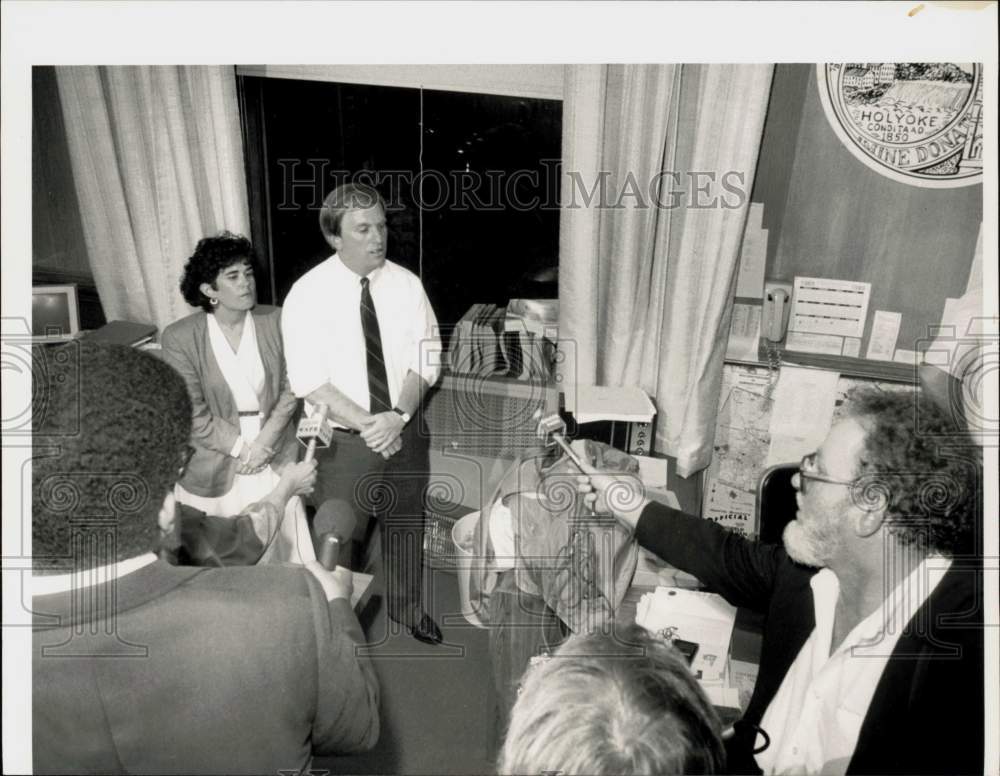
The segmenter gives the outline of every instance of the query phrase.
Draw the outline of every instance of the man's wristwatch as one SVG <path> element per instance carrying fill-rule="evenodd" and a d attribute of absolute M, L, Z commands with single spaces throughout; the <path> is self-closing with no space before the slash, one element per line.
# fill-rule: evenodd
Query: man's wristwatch
<path fill-rule="evenodd" d="M 411 415 L 398 407 L 394 407 L 393 410 L 395 412 L 401 417 L 405 425 L 409 423 L 411 419 Z"/>

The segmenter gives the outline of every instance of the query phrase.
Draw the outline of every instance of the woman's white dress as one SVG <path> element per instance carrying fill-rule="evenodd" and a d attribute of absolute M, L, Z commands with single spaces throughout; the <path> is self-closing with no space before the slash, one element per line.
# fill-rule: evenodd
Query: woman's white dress
<path fill-rule="evenodd" d="M 265 373 L 257 342 L 252 315 L 247 314 L 238 350 L 233 351 L 213 314 L 206 316 L 209 342 L 221 371 L 232 393 L 239 413 L 259 413 L 239 416 L 241 435 L 245 444 L 251 443 L 260 434 L 261 422 L 259 398 L 265 382 Z M 270 466 L 255 474 L 235 474 L 232 488 L 222 496 L 209 498 L 190 493 L 179 484 L 174 487 L 176 500 L 210 515 L 226 517 L 240 515 L 246 507 L 268 495 L 281 478 Z M 290 562 L 299 564 L 316 559 L 301 498 L 295 495 L 288 503 L 278 533 L 261 562 Z M 266 543 L 275 529 L 274 520 L 268 525 L 256 518 L 253 525 L 261 541 Z"/>

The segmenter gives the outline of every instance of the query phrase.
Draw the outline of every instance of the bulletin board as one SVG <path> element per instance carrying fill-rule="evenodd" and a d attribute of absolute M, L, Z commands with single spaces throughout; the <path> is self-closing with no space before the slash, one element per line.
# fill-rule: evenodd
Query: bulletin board
<path fill-rule="evenodd" d="M 779 449 L 780 424 L 775 424 L 775 413 L 788 411 L 781 404 L 782 398 L 774 388 L 780 374 L 765 366 L 725 364 L 717 411 L 712 461 L 704 472 L 702 516 L 747 537 L 756 537 L 759 533 L 756 511 L 756 491 L 762 475 L 770 465 L 798 462 L 802 455 L 816 446 L 790 452 Z M 897 381 L 883 381 L 813 372 L 829 378 L 832 395 L 811 397 L 824 430 L 843 414 L 851 392 L 861 388 L 886 392 L 913 391 L 913 387 Z M 830 415 L 823 415 L 822 405 L 825 400 Z"/>
<path fill-rule="evenodd" d="M 973 271 L 981 272 L 981 263 L 974 265 L 983 209 L 981 182 L 931 186 L 905 182 L 905 175 L 892 173 L 862 159 L 858 148 L 851 148 L 821 100 L 824 78 L 815 64 L 777 64 L 751 201 L 766 232 L 765 278 L 792 283 L 797 276 L 870 283 L 867 317 L 860 343 L 853 343 L 855 355 L 803 353 L 787 349 L 787 340 L 777 343 L 781 361 L 830 369 L 848 375 L 913 383 L 920 354 L 936 334 L 948 300 L 963 296 Z M 917 95 L 915 84 L 927 85 L 934 77 L 958 79 L 938 89 L 967 97 L 957 102 L 959 109 L 974 113 L 977 82 L 969 81 L 964 73 L 977 72 L 975 65 L 953 66 L 954 73 L 928 66 L 856 63 L 849 76 L 870 83 L 876 78 L 912 78 L 894 85 L 887 81 L 873 88 L 875 107 L 897 96 L 891 104 L 900 106 L 907 95 Z M 899 318 L 894 360 L 867 358 L 877 311 Z M 955 120 L 950 142 L 961 146 L 979 116 Z M 775 361 L 775 350 L 761 336 L 754 362 Z M 912 112 L 933 110 L 915 97 L 909 103 Z M 962 148 L 950 161 L 956 169 L 970 149 Z M 737 303 L 760 303 L 760 299 L 737 299 Z M 863 114 L 886 118 L 873 110 Z M 942 115 L 954 118 L 955 110 Z"/>

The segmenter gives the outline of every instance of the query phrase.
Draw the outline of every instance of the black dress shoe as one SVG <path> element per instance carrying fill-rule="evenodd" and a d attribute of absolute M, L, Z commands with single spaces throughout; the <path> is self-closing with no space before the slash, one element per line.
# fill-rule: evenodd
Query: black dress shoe
<path fill-rule="evenodd" d="M 443 636 L 438 626 L 430 616 L 424 613 L 416 626 L 410 626 L 408 629 L 411 635 L 419 641 L 432 645 L 440 644 L 443 640 Z"/>

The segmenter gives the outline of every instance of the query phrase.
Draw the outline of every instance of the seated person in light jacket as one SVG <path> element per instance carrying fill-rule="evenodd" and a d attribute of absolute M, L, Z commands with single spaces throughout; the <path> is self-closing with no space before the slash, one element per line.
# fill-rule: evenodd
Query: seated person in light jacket
<path fill-rule="evenodd" d="M 570 637 L 552 656 L 530 668 L 522 680 L 522 690 L 514 707 L 499 766 L 500 774 L 647 774 L 651 775 L 716 773 L 721 771 L 725 759 L 719 719 L 679 652 L 638 626 L 616 631 L 616 636 L 595 634 Z"/>
<path fill-rule="evenodd" d="M 379 733 L 377 683 L 369 661 L 356 650 L 364 636 L 350 605 L 350 573 L 342 568 L 330 573 L 318 565 L 223 568 L 174 567 L 155 557 L 159 537 L 174 521 L 173 487 L 186 460 L 191 429 L 191 403 L 182 379 L 163 361 L 133 349 L 84 341 L 36 351 L 37 375 L 33 427 L 36 455 L 32 471 L 33 771 L 37 773 L 299 773 L 309 768 L 313 756 L 363 751 L 374 745 Z M 271 497 L 252 509 L 277 513 L 289 496 L 314 481 L 314 462 L 291 464 Z"/>
<path fill-rule="evenodd" d="M 805 457 L 793 482 L 798 510 L 783 533 L 783 546 L 753 543 L 712 523 L 646 500 L 634 482 L 597 472 L 589 478 L 599 504 L 607 504 L 620 520 L 634 528 L 638 542 L 734 603 L 767 613 L 758 678 L 751 701 L 727 746 L 732 772 L 964 774 L 984 772 L 983 613 L 981 566 L 982 466 L 978 446 L 939 407 L 914 393 L 869 392 L 856 396 L 815 453 Z"/>
<path fill-rule="evenodd" d="M 282 343 L 279 309 L 256 304 L 252 246 L 246 238 L 228 233 L 201 239 L 185 267 L 181 289 L 188 303 L 203 309 L 168 326 L 161 336 L 162 356 L 184 377 L 193 406 L 192 444 L 195 452 L 174 492 L 178 501 L 210 515 L 238 514 L 249 504 L 262 498 L 276 486 L 281 468 L 299 455 L 292 420 L 298 402 L 288 387 Z M 298 562 L 315 559 L 301 500 L 293 497 L 289 503 L 278 534 L 265 559 Z M 271 537 L 262 529 L 260 539 L 265 543 Z"/>

